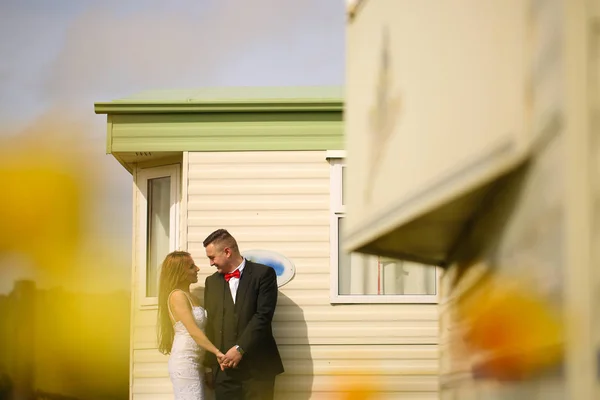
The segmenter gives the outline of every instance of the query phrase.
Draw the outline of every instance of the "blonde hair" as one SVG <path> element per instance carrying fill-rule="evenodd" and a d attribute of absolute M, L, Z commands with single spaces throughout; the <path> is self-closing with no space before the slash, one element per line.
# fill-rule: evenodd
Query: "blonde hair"
<path fill-rule="evenodd" d="M 168 254 L 162 264 L 160 274 L 158 296 L 158 313 L 157 328 L 158 350 L 164 354 L 170 354 L 174 336 L 173 323 L 170 318 L 168 300 L 169 302 L 169 294 L 188 278 L 186 278 L 187 269 L 192 261 L 190 253 L 183 251 L 175 251 Z"/>

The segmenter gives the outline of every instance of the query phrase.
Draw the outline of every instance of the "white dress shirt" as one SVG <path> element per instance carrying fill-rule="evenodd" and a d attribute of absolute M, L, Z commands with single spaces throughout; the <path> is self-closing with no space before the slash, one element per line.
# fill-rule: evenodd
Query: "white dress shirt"
<path fill-rule="evenodd" d="M 231 295 L 234 303 L 235 305 L 236 299 L 237 290 L 238 288 L 240 279 L 232 277 L 230 279 L 228 283 L 230 288 Z M 240 265 L 236 268 L 233 272 L 238 269 L 240 273 L 240 278 L 241 278 L 246 261 L 245 258 L 244 258 Z"/>

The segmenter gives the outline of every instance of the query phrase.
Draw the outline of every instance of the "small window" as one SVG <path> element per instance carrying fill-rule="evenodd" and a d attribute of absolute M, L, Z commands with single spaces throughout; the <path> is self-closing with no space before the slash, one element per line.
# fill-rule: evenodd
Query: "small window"
<path fill-rule="evenodd" d="M 341 233 L 343 229 L 345 210 L 345 204 L 344 183 L 347 178 L 346 169 L 343 157 L 329 158 L 331 166 L 330 188 L 331 209 L 331 254 L 332 276 L 331 303 L 437 303 L 437 295 L 438 269 L 434 267 L 388 258 L 357 253 L 344 253 Z"/>
<path fill-rule="evenodd" d="M 146 297 L 156 297 L 158 294 L 158 274 L 159 266 L 164 256 L 170 252 L 170 230 L 171 220 L 170 216 L 171 200 L 171 176 L 148 179 L 148 182 L 147 233 L 146 251 L 147 255 L 146 262 Z"/>
<path fill-rule="evenodd" d="M 158 281 L 160 274 L 160 266 L 166 255 L 177 248 L 179 189 L 179 164 L 168 166 L 142 169 L 138 171 L 136 181 L 139 192 L 139 233 L 144 238 L 138 242 L 140 246 L 138 266 L 140 272 L 139 276 L 142 304 L 154 304 L 158 295 Z"/>

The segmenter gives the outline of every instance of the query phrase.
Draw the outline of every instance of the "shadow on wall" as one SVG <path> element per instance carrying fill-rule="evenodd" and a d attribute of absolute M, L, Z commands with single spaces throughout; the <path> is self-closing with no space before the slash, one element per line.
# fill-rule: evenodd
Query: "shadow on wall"
<path fill-rule="evenodd" d="M 313 359 L 309 342 L 307 325 L 302 308 L 295 303 L 287 296 L 280 291 L 278 298 L 278 305 L 273 322 L 274 333 L 283 361 L 285 372 L 277 378 L 275 390 L 276 392 L 275 399 L 298 400 L 308 400 L 311 396 L 314 378 Z"/>

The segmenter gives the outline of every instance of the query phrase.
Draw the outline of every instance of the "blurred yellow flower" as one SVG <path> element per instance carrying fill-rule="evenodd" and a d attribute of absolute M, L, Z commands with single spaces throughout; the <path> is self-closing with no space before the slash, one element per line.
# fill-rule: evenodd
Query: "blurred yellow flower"
<path fill-rule="evenodd" d="M 466 323 L 467 334 L 465 339 L 472 349 L 481 354 L 479 367 L 485 375 L 500 379 L 522 379 L 532 375 L 541 369 L 555 365 L 561 361 L 563 349 L 563 325 L 559 314 L 540 296 L 535 294 L 532 288 L 518 283 L 494 277 L 483 283 L 467 298 L 458 303 L 457 310 L 461 319 Z"/>
<path fill-rule="evenodd" d="M 43 163 L 29 155 L 16 160 L 0 162 L 0 180 L 6 184 L 7 189 L 0 198 L 0 219 L 3 229 L 0 230 L 0 252 L 18 252 L 28 254 L 37 266 L 50 267 L 60 269 L 62 264 L 73 258 L 73 252 L 77 246 L 80 233 L 80 193 L 82 189 L 73 172 L 65 164 L 45 158 Z"/>
<path fill-rule="evenodd" d="M 347 393 L 341 398 L 344 400 L 367 400 L 374 399 L 376 392 L 370 388 L 364 387 L 357 387 L 355 388 L 351 388 L 349 392 L 345 392 Z"/>

